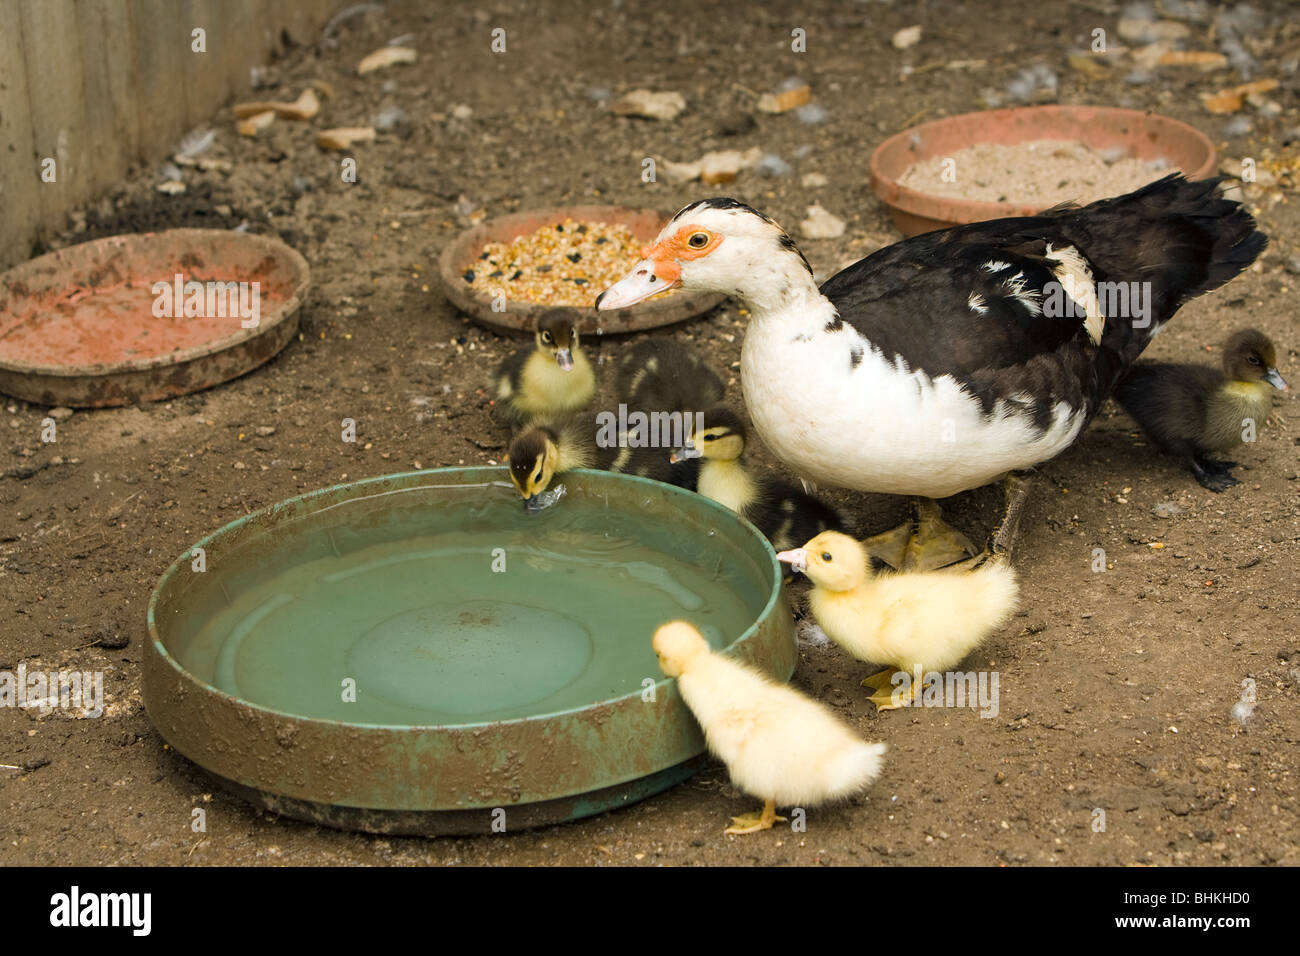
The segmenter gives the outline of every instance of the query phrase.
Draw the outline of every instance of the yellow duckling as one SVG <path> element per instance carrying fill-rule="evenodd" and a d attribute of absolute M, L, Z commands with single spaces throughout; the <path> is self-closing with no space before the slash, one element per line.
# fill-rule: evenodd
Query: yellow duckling
<path fill-rule="evenodd" d="M 553 309 L 541 314 L 536 321 L 534 346 L 520 350 L 505 360 L 497 371 L 495 395 L 497 401 L 512 424 L 523 424 L 544 416 L 575 412 L 585 408 L 595 395 L 596 383 L 593 367 L 581 349 L 577 326 L 567 310 Z"/>
<path fill-rule="evenodd" d="M 700 632 L 683 620 L 662 625 L 654 634 L 653 646 L 664 674 L 677 679 L 679 692 L 704 730 L 708 749 L 726 764 L 736 787 L 765 801 L 761 811 L 735 817 L 726 833 L 743 834 L 772 828 L 777 819 L 776 806 L 810 807 L 851 796 L 870 785 L 880 774 L 885 744 L 864 742 L 829 709 L 788 686 L 777 683 L 756 670 L 713 652 Z"/>
<path fill-rule="evenodd" d="M 872 574 L 867 552 L 859 542 L 841 533 L 830 531 L 818 535 L 801 548 L 777 554 L 779 559 L 808 576 L 814 585 L 809 604 L 818 624 L 832 640 L 859 659 L 893 666 L 862 682 L 876 691 L 871 699 L 881 711 L 908 705 L 920 689 L 918 681 L 902 682 L 909 689 L 892 691 L 894 667 L 909 675 L 948 671 L 1008 620 L 1018 604 L 1018 584 L 1003 554 L 995 554 L 972 571 L 955 568 L 921 572 Z"/>

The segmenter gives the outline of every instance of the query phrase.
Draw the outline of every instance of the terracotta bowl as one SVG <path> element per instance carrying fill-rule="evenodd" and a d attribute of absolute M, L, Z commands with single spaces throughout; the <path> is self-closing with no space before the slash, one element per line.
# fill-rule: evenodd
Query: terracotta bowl
<path fill-rule="evenodd" d="M 475 322 L 498 330 L 531 331 L 537 315 L 556 306 L 508 299 L 504 313 L 492 310 L 492 297 L 471 288 L 463 278 L 465 271 L 474 267 L 485 243 L 504 242 L 568 219 L 626 225 L 638 239 L 648 242 L 654 239 L 672 214 L 650 209 L 593 205 L 534 210 L 496 217 L 464 231 L 445 248 L 440 259 L 440 274 L 446 298 Z M 593 308 L 561 306 L 576 319 L 581 319 L 583 332 L 603 334 L 629 333 L 667 325 L 703 314 L 721 303 L 725 296 L 677 290 L 623 310 L 600 312 L 594 310 L 594 299 L 603 289 L 592 289 Z"/>
<path fill-rule="evenodd" d="M 222 230 L 178 229 L 153 233 L 112 236 L 70 247 L 24 262 L 0 276 L 0 391 L 36 404 L 99 407 L 165 399 L 219 384 L 263 364 L 284 347 L 297 330 L 299 311 L 309 285 L 309 269 L 302 256 L 277 239 Z M 213 286 L 211 314 L 206 293 L 190 315 L 185 315 L 185 285 L 191 281 Z M 250 318 L 239 315 L 239 302 L 216 284 L 244 284 Z M 181 306 L 172 309 L 173 291 L 160 304 L 161 284 L 175 288 L 175 276 L 182 276 Z M 252 310 L 254 282 L 258 309 Z"/>
<path fill-rule="evenodd" d="M 982 202 L 939 196 L 904 187 L 897 181 L 912 165 L 937 155 L 947 156 L 976 143 L 1012 144 L 1041 139 L 1073 140 L 1098 150 L 1127 149 L 1130 156 L 1143 160 L 1163 158 L 1191 179 L 1206 178 L 1215 172 L 1215 151 L 1208 137 L 1190 125 L 1158 114 L 1118 108 L 1055 105 L 1004 109 L 965 114 L 921 124 L 898 133 L 878 146 L 870 158 L 872 190 L 889 208 L 896 227 L 907 236 L 977 221 L 1037 214 L 1048 205 L 1007 202 Z"/>

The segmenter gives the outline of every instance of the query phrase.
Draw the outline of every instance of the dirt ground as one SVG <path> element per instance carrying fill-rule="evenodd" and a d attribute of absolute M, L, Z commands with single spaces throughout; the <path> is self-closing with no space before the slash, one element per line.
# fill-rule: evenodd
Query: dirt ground
<path fill-rule="evenodd" d="M 210 224 L 282 236 L 314 269 L 299 338 L 266 366 L 223 386 L 162 404 L 72 414 L 51 446 L 39 440 L 46 408 L 6 401 L 0 507 L 0 668 L 105 670 L 107 713 L 100 720 L 0 710 L 0 863 L 153 864 L 1297 864 L 1300 637 L 1297 420 L 1289 395 L 1254 445 L 1239 450 L 1241 486 L 1213 495 L 1144 443 L 1125 416 L 1109 407 L 1069 452 L 1040 468 L 1017 557 L 1025 595 L 1019 616 L 964 666 L 1000 672 L 1000 712 L 991 720 L 958 708 L 874 712 L 858 682 L 870 669 L 832 647 L 803 646 L 795 684 L 832 705 L 866 737 L 891 745 L 883 777 L 863 799 L 810 814 L 807 831 L 724 837 L 727 815 L 754 808 L 717 765 L 682 786 L 623 811 L 539 831 L 459 839 L 371 838 L 273 817 L 226 796 L 154 733 L 139 698 L 146 602 L 161 571 L 199 537 L 252 510 L 325 485 L 412 468 L 497 462 L 503 447 L 482 391 L 492 367 L 519 342 L 473 326 L 440 295 L 435 260 L 474 203 L 491 214 L 585 200 L 672 208 L 718 191 L 751 202 L 794 230 L 814 201 L 849 222 L 843 238 L 800 243 L 822 275 L 899 237 L 870 191 L 867 158 L 874 145 L 913 122 L 981 108 L 1024 68 L 1045 63 L 1058 74 L 1057 101 L 1149 108 L 1194 123 L 1229 157 L 1297 149 L 1296 25 L 1267 27 L 1263 74 L 1280 78 L 1275 118 L 1247 109 L 1254 128 L 1231 139 L 1195 95 L 1240 81 L 1234 73 L 1163 70 L 1148 84 L 1084 75 L 1065 63 L 1097 27 L 1115 31 L 1117 5 L 973 2 L 748 4 L 731 14 L 681 0 L 572 6 L 505 0 L 479 10 L 397 1 L 339 26 L 334 42 L 302 37 L 267 72 L 267 98 L 295 98 L 307 81 L 326 80 L 335 92 L 314 124 L 279 123 L 255 141 L 236 137 L 228 109 L 215 114 L 216 156 L 233 160 L 233 173 L 185 171 L 186 195 L 160 196 L 156 168 L 141 171 L 69 224 L 53 245 L 134 229 Z M 1148 355 L 1213 363 L 1228 331 L 1253 324 L 1278 340 L 1283 375 L 1300 380 L 1294 307 L 1299 234 L 1296 193 L 1251 186 L 1247 194 L 1273 244 L 1259 265 L 1224 289 L 1184 308 Z M 708 150 L 759 145 L 794 167 L 789 177 L 745 173 L 724 187 L 641 182 L 643 156 L 691 160 Z M 313 127 L 366 125 L 385 107 L 400 107 L 406 118 L 357 152 L 359 183 L 341 182 L 338 157 L 315 148 Z M 671 331 L 735 377 L 744 323 L 734 304 Z M 754 96 L 793 74 L 808 80 L 829 118 L 819 125 L 753 112 Z M 667 124 L 610 116 L 603 99 L 640 86 L 682 92 L 689 109 Z M 408 32 L 421 55 L 416 64 L 358 78 L 354 65 L 373 48 Z M 993 524 L 998 496 L 988 488 L 947 502 L 952 518 L 979 537 Z M 864 534 L 884 529 L 902 516 L 901 500 L 840 494 Z M 894 50 L 891 35 L 916 22 L 926 30 L 917 47 Z M 628 341 L 590 338 L 589 349 L 607 363 Z M 1258 696 L 1252 715 L 1232 715 L 1248 677 Z M 342 417 L 358 422 L 357 444 L 338 440 Z M 191 808 L 207 808 L 207 834 L 191 832 Z M 507 28 L 507 53 L 492 54 L 490 30 Z M 1193 48 L 1210 48 L 1205 23 L 1192 23 Z M 792 29 L 806 30 L 807 53 L 790 51 Z M 800 185 L 809 171 L 827 176 L 820 189 Z M 1092 571 L 1095 548 L 1105 549 L 1106 571 Z M 1255 4 L 1277 18 L 1286 4 Z"/>

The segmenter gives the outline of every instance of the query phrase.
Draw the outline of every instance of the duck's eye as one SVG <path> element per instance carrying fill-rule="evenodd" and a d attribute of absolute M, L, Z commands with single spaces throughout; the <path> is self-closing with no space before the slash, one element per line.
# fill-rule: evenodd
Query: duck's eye
<path fill-rule="evenodd" d="M 1260 366 L 1261 362 L 1259 358 L 1254 355 L 1248 356 L 1248 361 L 1251 365 L 1256 366 Z"/>
<path fill-rule="evenodd" d="M 821 555 L 822 560 L 828 563 L 832 561 L 832 555 L 828 552 L 823 552 Z"/>
<path fill-rule="evenodd" d="M 551 344 L 553 340 L 551 333 L 548 331 L 542 331 L 542 341 L 547 344 Z"/>
<path fill-rule="evenodd" d="M 702 436 L 703 441 L 713 441 L 717 439 L 722 436 L 714 434 L 707 434 L 707 433 Z"/>
<path fill-rule="evenodd" d="M 702 232 L 698 232 L 693 234 L 688 238 L 687 243 L 691 248 L 698 249 L 704 248 L 709 243 L 709 237 L 707 233 Z"/>

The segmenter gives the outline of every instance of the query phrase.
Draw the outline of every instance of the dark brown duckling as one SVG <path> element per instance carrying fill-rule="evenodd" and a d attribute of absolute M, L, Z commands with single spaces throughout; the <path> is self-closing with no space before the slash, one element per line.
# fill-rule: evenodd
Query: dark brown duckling
<path fill-rule="evenodd" d="M 495 381 L 495 397 L 503 417 L 514 426 L 524 425 L 539 418 L 576 412 L 586 407 L 594 396 L 596 385 L 594 369 L 581 349 L 578 327 L 569 311 L 553 308 L 541 314 L 536 320 L 534 346 L 520 350 L 506 359 L 498 368 Z"/>
<path fill-rule="evenodd" d="M 673 339 L 655 338 L 638 343 L 620 362 L 616 379 L 618 400 L 632 410 L 650 411 L 703 411 L 720 402 L 725 392 L 723 380 L 702 358 Z"/>
<path fill-rule="evenodd" d="M 1243 436 L 1261 429 L 1270 412 L 1273 392 L 1289 388 L 1277 369 L 1276 351 L 1271 339 L 1256 329 L 1243 329 L 1229 337 L 1223 347 L 1223 371 L 1199 365 L 1163 363 L 1137 363 L 1115 389 L 1114 398 L 1160 449 L 1181 459 L 1202 486 L 1218 493 L 1241 482 L 1230 474 L 1235 462 L 1209 458 L 1211 452 L 1228 452 L 1243 441 Z"/>

